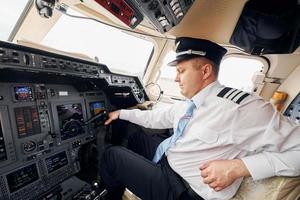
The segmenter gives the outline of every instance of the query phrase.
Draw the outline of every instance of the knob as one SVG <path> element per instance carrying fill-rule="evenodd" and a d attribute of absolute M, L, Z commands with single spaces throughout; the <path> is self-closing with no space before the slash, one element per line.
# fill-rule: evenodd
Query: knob
<path fill-rule="evenodd" d="M 151 10 L 153 10 L 157 8 L 158 6 L 158 2 L 156 0 L 152 1 L 148 6 L 148 9 Z"/>

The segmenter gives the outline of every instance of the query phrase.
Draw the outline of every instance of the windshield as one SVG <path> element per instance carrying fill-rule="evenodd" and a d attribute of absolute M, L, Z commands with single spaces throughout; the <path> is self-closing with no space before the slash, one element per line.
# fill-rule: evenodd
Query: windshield
<path fill-rule="evenodd" d="M 95 55 L 99 60 L 99 62 L 107 65 L 112 72 L 121 73 L 138 76 L 142 78 L 153 48 L 153 44 L 150 42 L 128 34 L 122 31 L 99 23 L 91 20 L 79 19 L 63 15 L 51 30 L 42 42 L 45 45 L 58 49 L 71 52 L 79 52 L 87 55 L 94 59 Z M 81 14 L 68 8 L 68 13 L 73 15 L 82 16 Z"/>
<path fill-rule="evenodd" d="M 12 0 L 6 1 L 2 0 L 1 2 L 0 0 L 0 11 L 1 15 L 0 20 L 0 40 L 8 41 L 9 36 L 13 29 L 15 25 L 26 5 L 28 1 L 29 0 Z"/>

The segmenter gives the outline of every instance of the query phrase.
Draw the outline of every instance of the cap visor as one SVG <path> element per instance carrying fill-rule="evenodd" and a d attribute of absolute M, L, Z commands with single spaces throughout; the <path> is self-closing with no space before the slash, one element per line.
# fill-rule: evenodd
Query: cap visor
<path fill-rule="evenodd" d="M 188 60 L 198 57 L 203 57 L 205 56 L 193 55 L 183 55 L 185 56 L 178 57 L 174 60 L 168 63 L 167 65 L 170 66 L 175 66 L 182 61 L 187 60 Z"/>
<path fill-rule="evenodd" d="M 170 62 L 166 65 L 171 66 L 176 66 L 178 64 L 178 60 L 175 60 Z"/>

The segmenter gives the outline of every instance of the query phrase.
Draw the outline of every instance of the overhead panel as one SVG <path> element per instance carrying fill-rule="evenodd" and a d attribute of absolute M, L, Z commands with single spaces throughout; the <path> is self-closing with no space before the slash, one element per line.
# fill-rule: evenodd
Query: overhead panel
<path fill-rule="evenodd" d="M 143 14 L 145 16 L 150 20 L 153 25 L 159 32 L 163 33 L 168 31 L 179 23 L 192 5 L 194 1 L 195 0 L 132 0 L 140 10 Z"/>
<path fill-rule="evenodd" d="M 128 26 L 133 29 L 134 28 L 143 20 L 143 16 L 141 14 L 130 1 L 120 0 L 95 0 L 95 2 L 96 2 L 107 10 L 124 23 Z"/>
<path fill-rule="evenodd" d="M 93 0 L 98 4 L 104 8 L 128 26 L 133 29 L 145 18 L 157 31 L 161 33 L 165 33 L 178 24 L 179 24 L 182 19 L 194 2 L 194 0 Z"/>

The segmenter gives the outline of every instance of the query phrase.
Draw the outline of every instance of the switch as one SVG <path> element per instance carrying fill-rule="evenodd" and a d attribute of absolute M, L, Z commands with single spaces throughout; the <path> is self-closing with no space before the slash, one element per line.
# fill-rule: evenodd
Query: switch
<path fill-rule="evenodd" d="M 172 7 L 173 12 L 174 11 L 178 8 L 180 7 L 179 3 L 177 3 L 173 6 Z"/>
<path fill-rule="evenodd" d="M 182 17 L 183 16 L 183 12 L 179 12 L 176 16 L 176 18 Z"/>
<path fill-rule="evenodd" d="M 173 7 L 174 5 L 174 4 L 178 3 L 178 0 L 174 0 L 170 1 L 170 6 Z"/>

